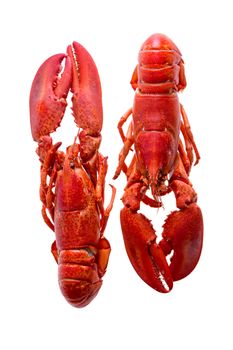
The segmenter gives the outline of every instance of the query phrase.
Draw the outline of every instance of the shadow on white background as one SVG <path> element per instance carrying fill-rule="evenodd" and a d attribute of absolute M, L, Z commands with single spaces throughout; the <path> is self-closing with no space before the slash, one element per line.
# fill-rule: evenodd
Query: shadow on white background
<path fill-rule="evenodd" d="M 232 225 L 232 129 L 230 125 L 232 117 L 232 58 L 233 54 L 230 1 L 165 1 L 119 1 L 115 2 L 95 1 L 84 2 L 78 1 L 41 1 L 36 3 L 22 0 L 3 3 L 1 11 L 1 138 L 1 234 L 0 243 L 1 299 L 1 349 L 97 349 L 170 349 L 191 350 L 211 348 L 231 349 L 233 345 L 229 320 L 232 315 L 232 263 L 231 259 L 233 242 Z M 188 114 L 194 135 L 202 157 L 200 164 L 191 172 L 191 179 L 199 196 L 199 204 L 203 211 L 205 226 L 205 240 L 201 259 L 195 271 L 187 278 L 175 284 L 172 292 L 166 295 L 159 294 L 141 281 L 134 271 L 127 258 L 123 243 L 119 221 L 119 212 L 122 206 L 120 199 L 126 182 L 123 175 L 114 183 L 118 190 L 114 207 L 105 234 L 111 243 L 112 251 L 108 268 L 101 291 L 93 302 L 85 309 L 75 309 L 68 305 L 60 293 L 57 281 L 57 266 L 50 252 L 50 246 L 54 239 L 53 234 L 44 223 L 40 214 L 41 205 L 38 197 L 39 177 L 39 162 L 35 153 L 36 145 L 31 138 L 29 119 L 28 100 L 31 82 L 39 66 L 47 57 L 66 50 L 66 46 L 75 40 L 84 45 L 93 57 L 97 65 L 102 82 L 104 113 L 103 141 L 101 147 L 102 154 L 109 156 L 109 171 L 106 183 L 111 183 L 120 149 L 122 144 L 116 128 L 119 118 L 132 105 L 133 93 L 129 83 L 140 46 L 147 37 L 156 32 L 161 32 L 169 36 L 181 50 L 185 63 L 188 86 L 180 98 Z M 62 127 L 57 134 L 66 146 L 65 140 L 72 142 L 77 130 L 68 110 Z M 155 226 L 159 215 L 155 209 L 153 221 Z M 106 204 L 110 195 L 110 188 L 106 188 Z"/>

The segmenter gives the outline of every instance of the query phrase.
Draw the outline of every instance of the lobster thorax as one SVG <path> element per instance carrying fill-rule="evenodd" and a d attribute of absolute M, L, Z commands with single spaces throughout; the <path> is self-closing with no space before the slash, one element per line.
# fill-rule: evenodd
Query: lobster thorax
<path fill-rule="evenodd" d="M 153 94 L 160 93 L 164 94 L 171 93 L 178 91 L 186 86 L 183 63 L 179 49 L 176 46 L 167 36 L 160 34 L 154 34 L 147 39 L 142 46 L 139 53 L 137 73 L 138 79 L 137 85 L 140 92 Z"/>

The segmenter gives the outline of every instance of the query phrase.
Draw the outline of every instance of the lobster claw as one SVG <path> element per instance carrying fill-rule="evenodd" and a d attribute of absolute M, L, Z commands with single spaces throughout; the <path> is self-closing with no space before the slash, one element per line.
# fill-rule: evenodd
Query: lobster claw
<path fill-rule="evenodd" d="M 173 286 L 173 279 L 163 251 L 156 242 L 156 237 L 155 232 L 149 220 L 142 214 L 131 211 L 131 209 L 124 207 L 121 211 L 120 215 L 122 231 L 126 250 L 131 263 L 138 274 L 146 283 L 154 289 L 160 292 L 165 293 L 169 292 Z"/>
<path fill-rule="evenodd" d="M 51 57 L 44 62 L 38 70 L 32 84 L 30 95 L 30 116 L 32 136 L 35 141 L 39 141 L 42 136 L 48 136 L 51 132 L 55 131 L 60 124 L 66 109 L 67 103 L 66 98 L 70 89 L 73 94 L 72 101 L 73 105 L 72 109 L 77 126 L 83 130 L 81 138 L 86 138 L 86 135 L 97 136 L 98 140 L 93 142 L 94 144 L 93 148 L 96 149 L 96 143 L 99 144 L 100 134 L 102 127 L 103 119 L 102 98 L 101 85 L 96 65 L 91 56 L 83 46 L 77 42 L 73 42 L 73 44 L 68 46 L 67 51 L 67 55 L 63 54 L 58 54 Z M 65 58 L 65 66 L 61 75 L 62 62 Z M 89 150 L 83 152 L 91 153 Z"/>
<path fill-rule="evenodd" d="M 43 136 L 47 136 L 59 126 L 64 114 L 67 105 L 66 98 L 71 85 L 72 77 L 71 61 L 69 57 L 64 54 L 56 54 L 47 59 L 40 67 L 37 72 L 33 81 L 30 94 L 30 118 L 32 135 L 34 140 L 37 141 Z M 62 61 L 66 58 L 65 66 L 63 73 L 59 76 L 62 69 Z"/>
<path fill-rule="evenodd" d="M 97 68 L 94 61 L 89 53 L 82 45 L 74 41 L 73 44 L 68 46 L 67 53 L 70 58 L 72 63 L 73 75 L 71 90 L 73 94 L 72 100 L 73 106 L 73 112 L 76 124 L 88 134 L 93 135 L 98 135 L 102 128 L 103 119 L 102 98 L 101 84 Z"/>
<path fill-rule="evenodd" d="M 190 274 L 196 266 L 199 260 L 201 254 L 203 242 L 203 221 L 201 209 L 199 207 L 196 203 L 192 203 L 187 207 L 177 211 L 172 212 L 167 218 L 164 225 L 164 229 L 162 235 L 163 239 L 160 243 L 160 247 L 164 250 L 165 254 L 169 254 L 172 249 L 174 253 L 169 267 L 174 281 L 180 280 Z M 167 248 L 166 245 L 171 246 L 166 253 Z"/>
<path fill-rule="evenodd" d="M 121 224 L 126 250 L 132 265 L 138 274 L 149 286 L 158 291 L 164 293 L 169 292 L 173 286 L 173 282 L 181 279 L 190 274 L 197 264 L 201 254 L 203 239 L 203 221 L 201 211 L 197 204 L 195 203 L 179 211 L 175 211 L 170 214 L 166 220 L 162 236 L 163 238 L 159 244 L 156 243 L 156 235 L 151 223 L 144 215 L 134 212 L 130 209 L 125 207 L 121 210 Z M 169 265 L 165 256 L 174 252 Z"/>

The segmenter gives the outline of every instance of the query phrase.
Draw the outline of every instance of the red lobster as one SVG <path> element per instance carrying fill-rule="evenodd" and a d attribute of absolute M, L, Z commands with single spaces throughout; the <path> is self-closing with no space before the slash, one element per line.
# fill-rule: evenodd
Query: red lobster
<path fill-rule="evenodd" d="M 107 267 L 110 251 L 110 244 L 103 235 L 113 203 L 116 189 L 112 186 L 112 196 L 108 207 L 104 210 L 104 194 L 105 178 L 107 170 L 107 158 L 102 156 L 98 151 L 101 141 L 101 133 L 103 118 L 100 80 L 96 66 L 90 54 L 79 43 L 75 42 L 67 48 L 67 54 L 58 54 L 51 57 L 44 62 L 39 69 L 32 84 L 30 96 L 30 114 L 31 128 L 33 139 L 38 142 L 37 152 L 41 162 L 41 174 L 40 197 L 43 204 L 42 209 L 42 215 L 46 223 L 55 233 L 56 239 L 52 246 L 52 253 L 58 265 L 58 278 L 61 291 L 68 302 L 75 307 L 84 307 L 97 295 L 102 283 L 102 279 Z M 70 90 L 73 94 L 72 101 L 74 118 L 77 125 L 81 130 L 78 134 L 79 144 L 75 140 L 73 144 L 67 148 L 66 153 L 58 150 L 62 142 L 53 144 L 50 134 L 56 130 L 62 119 L 67 105 L 66 98 Z M 62 63 L 65 59 L 65 66 L 62 73 Z"/>
<path fill-rule="evenodd" d="M 134 268 L 141 278 L 150 286 L 156 290 L 163 293 L 169 292 L 173 286 L 173 282 L 184 278 L 195 268 L 201 253 L 203 238 L 203 221 L 201 211 L 197 204 L 197 196 L 188 177 L 191 169 L 195 152 L 195 164 L 197 164 L 200 158 L 184 108 L 179 102 L 177 93 L 186 87 L 186 81 L 183 61 L 180 52 L 174 43 L 167 37 L 161 34 L 154 34 L 145 41 L 140 50 L 138 59 L 139 63 L 134 71 L 131 82 L 132 88 L 136 90 L 133 107 L 127 111 L 120 120 L 118 127 L 124 145 L 119 156 L 119 163 L 114 178 L 118 177 L 121 171 L 125 172 L 127 179 L 127 183 L 122 200 L 124 205 L 120 215 L 123 236 L 127 253 Z M 141 201 L 152 207 L 162 207 L 161 198 L 171 191 L 175 194 L 177 210 L 169 214 L 163 226 L 162 238 L 159 244 L 151 222 L 139 212 Z M 133 144 L 135 148 L 135 153 L 129 166 L 126 165 L 125 160 Z M 122 127 L 132 113 L 132 119 L 125 137 Z M 149 197 L 146 193 L 150 188 L 153 198 Z"/>

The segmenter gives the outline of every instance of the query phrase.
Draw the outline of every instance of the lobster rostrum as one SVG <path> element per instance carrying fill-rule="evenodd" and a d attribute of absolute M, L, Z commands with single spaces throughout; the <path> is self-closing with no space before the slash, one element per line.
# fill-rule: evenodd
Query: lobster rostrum
<path fill-rule="evenodd" d="M 30 99 L 30 112 L 31 130 L 33 138 L 38 144 L 37 153 L 41 162 L 41 173 L 40 196 L 42 203 L 42 215 L 46 223 L 55 233 L 55 239 L 51 249 L 53 255 L 58 265 L 58 278 L 61 291 L 68 302 L 75 307 L 84 307 L 97 295 L 102 283 L 102 277 L 105 273 L 111 248 L 109 243 L 103 235 L 113 203 L 116 189 L 112 186 L 112 196 L 109 204 L 105 210 L 104 205 L 104 196 L 105 178 L 107 170 L 107 158 L 102 156 L 99 152 L 103 119 L 101 89 L 97 68 L 92 58 L 83 46 L 75 42 L 67 48 L 67 54 L 56 54 L 45 61 L 40 67 L 36 74 L 31 88 Z M 72 94 L 72 108 L 75 122 L 79 128 L 78 135 L 71 146 L 67 147 L 66 152 L 59 150 L 62 142 L 53 143 L 50 133 L 54 132 L 60 124 L 64 115 L 67 104 L 66 98 L 70 90 Z"/>
<path fill-rule="evenodd" d="M 201 211 L 197 203 L 197 196 L 189 179 L 189 174 L 195 157 L 195 164 L 199 162 L 200 156 L 193 137 L 187 116 L 183 107 L 179 102 L 177 93 L 186 87 L 186 82 L 183 59 L 179 50 L 176 46 L 167 36 L 160 34 L 154 34 L 145 41 L 140 50 L 138 58 L 138 64 L 133 73 L 131 84 L 135 92 L 133 107 L 128 110 L 119 121 L 118 128 L 124 145 L 119 156 L 119 163 L 115 173 L 114 179 L 116 179 L 122 170 L 127 175 L 127 183 L 122 199 L 124 206 L 120 214 L 121 225 L 125 245 L 128 256 L 134 268 L 140 277 L 150 286 L 156 290 L 163 293 L 169 292 L 173 286 L 173 282 L 186 277 L 195 267 L 201 254 L 203 238 L 203 220 Z M 178 210 L 171 212 L 168 216 L 163 226 L 162 238 L 159 242 L 155 231 L 151 223 L 144 215 L 139 212 L 141 202 L 155 208 L 162 207 L 161 198 L 172 191 L 174 193 Z M 125 159 L 134 144 L 135 152 L 128 167 L 126 164 Z M 132 118 L 125 136 L 123 129 L 123 125 L 132 114 Z M 146 194 L 147 190 L 151 191 L 152 197 Z"/>

